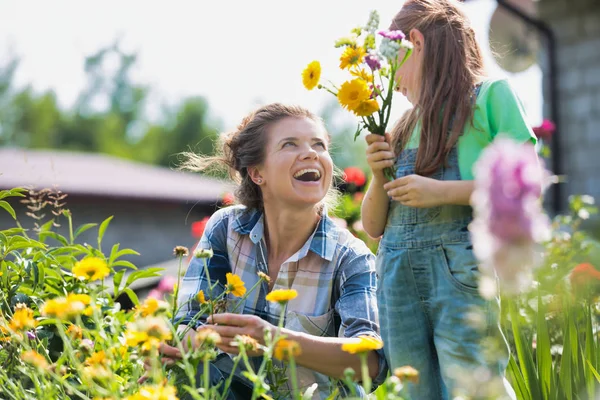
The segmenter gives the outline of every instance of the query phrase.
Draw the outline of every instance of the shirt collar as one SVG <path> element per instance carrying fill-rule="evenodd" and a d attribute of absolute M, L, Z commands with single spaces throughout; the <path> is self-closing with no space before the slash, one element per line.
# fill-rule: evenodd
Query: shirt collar
<path fill-rule="evenodd" d="M 320 256 L 322 258 L 328 261 L 333 260 L 334 254 L 339 236 L 339 228 L 331 219 L 327 214 L 327 209 L 323 208 L 323 216 L 319 222 L 315 230 L 304 246 L 297 253 L 298 259 L 303 258 L 307 254 L 309 250 Z M 233 229 L 241 235 L 249 235 L 251 240 L 254 244 L 258 244 L 263 238 L 264 234 L 264 214 L 261 210 L 251 209 L 253 210 L 245 209 L 233 222 Z"/>

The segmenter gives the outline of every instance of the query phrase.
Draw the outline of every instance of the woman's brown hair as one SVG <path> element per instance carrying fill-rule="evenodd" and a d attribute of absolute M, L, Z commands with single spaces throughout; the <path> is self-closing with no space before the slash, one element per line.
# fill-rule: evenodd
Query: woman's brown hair
<path fill-rule="evenodd" d="M 183 161 L 179 168 L 197 172 L 225 167 L 231 177 L 238 185 L 235 193 L 236 201 L 250 209 L 263 209 L 262 193 L 258 185 L 253 182 L 248 173 L 248 168 L 261 165 L 265 160 L 267 144 L 269 139 L 268 130 L 275 123 L 286 118 L 308 118 L 322 125 L 322 119 L 303 107 L 278 103 L 273 103 L 264 106 L 252 112 L 243 119 L 236 129 L 226 134 L 221 135 L 220 139 L 219 152 L 214 156 L 206 156 L 188 152 L 182 153 Z M 335 197 L 335 190 L 331 188 L 325 200 L 328 205 Z"/>
<path fill-rule="evenodd" d="M 417 174 L 427 176 L 432 174 L 445 163 L 448 154 L 458 140 L 464 129 L 466 124 L 472 121 L 473 109 L 472 97 L 475 86 L 484 76 L 483 56 L 470 23 L 457 0 L 407 0 L 393 20 L 390 29 L 403 31 L 408 35 L 412 29 L 416 29 L 423 34 L 425 41 L 422 68 L 420 72 L 420 90 L 417 102 L 412 109 L 405 113 L 393 129 L 393 146 L 398 155 L 409 141 L 418 121 L 422 124 L 415 168 Z"/>

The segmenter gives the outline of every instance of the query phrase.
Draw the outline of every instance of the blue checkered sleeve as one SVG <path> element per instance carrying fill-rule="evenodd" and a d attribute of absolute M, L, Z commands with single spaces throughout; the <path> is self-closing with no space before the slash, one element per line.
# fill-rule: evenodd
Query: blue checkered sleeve
<path fill-rule="evenodd" d="M 379 332 L 377 303 L 376 296 L 377 278 L 375 270 L 375 258 L 369 250 L 361 253 L 349 248 L 344 255 L 339 269 L 337 286 L 340 294 L 335 306 L 341 320 L 341 325 L 345 337 L 356 337 L 362 335 L 368 335 L 381 339 Z M 384 381 L 388 373 L 388 368 L 383 349 L 377 351 L 379 358 L 379 369 L 378 374 L 373 383 L 377 385 Z"/>
<path fill-rule="evenodd" d="M 197 258 L 193 256 L 186 272 L 181 282 L 178 301 L 181 306 L 176 319 L 180 324 L 189 325 L 201 309 L 200 305 L 196 298 L 200 290 L 204 292 L 206 298 L 215 298 L 223 292 L 226 282 L 226 274 L 231 271 L 227 249 L 227 234 L 229 217 L 220 210 L 213 214 L 207 223 L 205 230 L 196 250 L 205 250 L 212 249 L 213 253 L 212 258 Z M 207 315 L 202 315 L 194 324 L 194 328 L 206 320 Z M 217 282 L 211 290 L 211 286 Z"/>

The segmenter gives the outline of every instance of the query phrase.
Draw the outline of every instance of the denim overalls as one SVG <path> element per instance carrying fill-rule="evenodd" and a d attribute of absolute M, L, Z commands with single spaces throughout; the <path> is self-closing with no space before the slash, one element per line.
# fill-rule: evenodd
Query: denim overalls
<path fill-rule="evenodd" d="M 392 200 L 389 207 L 387 224 L 378 251 L 376 264 L 378 279 L 378 301 L 381 329 L 385 352 L 391 370 L 401 366 L 410 365 L 420 372 L 420 381 L 418 385 L 409 384 L 410 399 L 419 400 L 448 399 L 457 380 L 452 377 L 458 373 L 467 373 L 467 379 L 473 379 L 473 372 L 480 366 L 488 367 L 492 375 L 499 376 L 504 372 L 504 363 L 486 363 L 479 342 L 488 334 L 498 334 L 497 312 L 499 303 L 485 301 L 478 293 L 478 262 L 473 253 L 468 226 L 472 219 L 471 207 L 454 205 L 429 208 L 413 208 Z M 438 180 L 461 180 L 456 145 L 450 152 L 446 165 L 442 167 L 431 177 Z M 397 178 L 416 173 L 414 169 L 417 149 L 406 149 L 397 158 L 395 167 Z M 467 320 L 477 309 L 483 318 L 478 329 L 474 327 Z"/>

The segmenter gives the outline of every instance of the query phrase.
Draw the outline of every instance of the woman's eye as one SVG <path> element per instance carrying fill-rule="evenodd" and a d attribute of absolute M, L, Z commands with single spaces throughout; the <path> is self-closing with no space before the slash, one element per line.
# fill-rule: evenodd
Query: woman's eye
<path fill-rule="evenodd" d="M 319 146 L 324 149 L 326 149 L 326 146 L 324 142 L 317 142 L 316 141 L 315 146 Z"/>
<path fill-rule="evenodd" d="M 295 143 L 290 141 L 286 142 L 285 142 L 282 147 L 296 146 L 295 145 Z"/>

